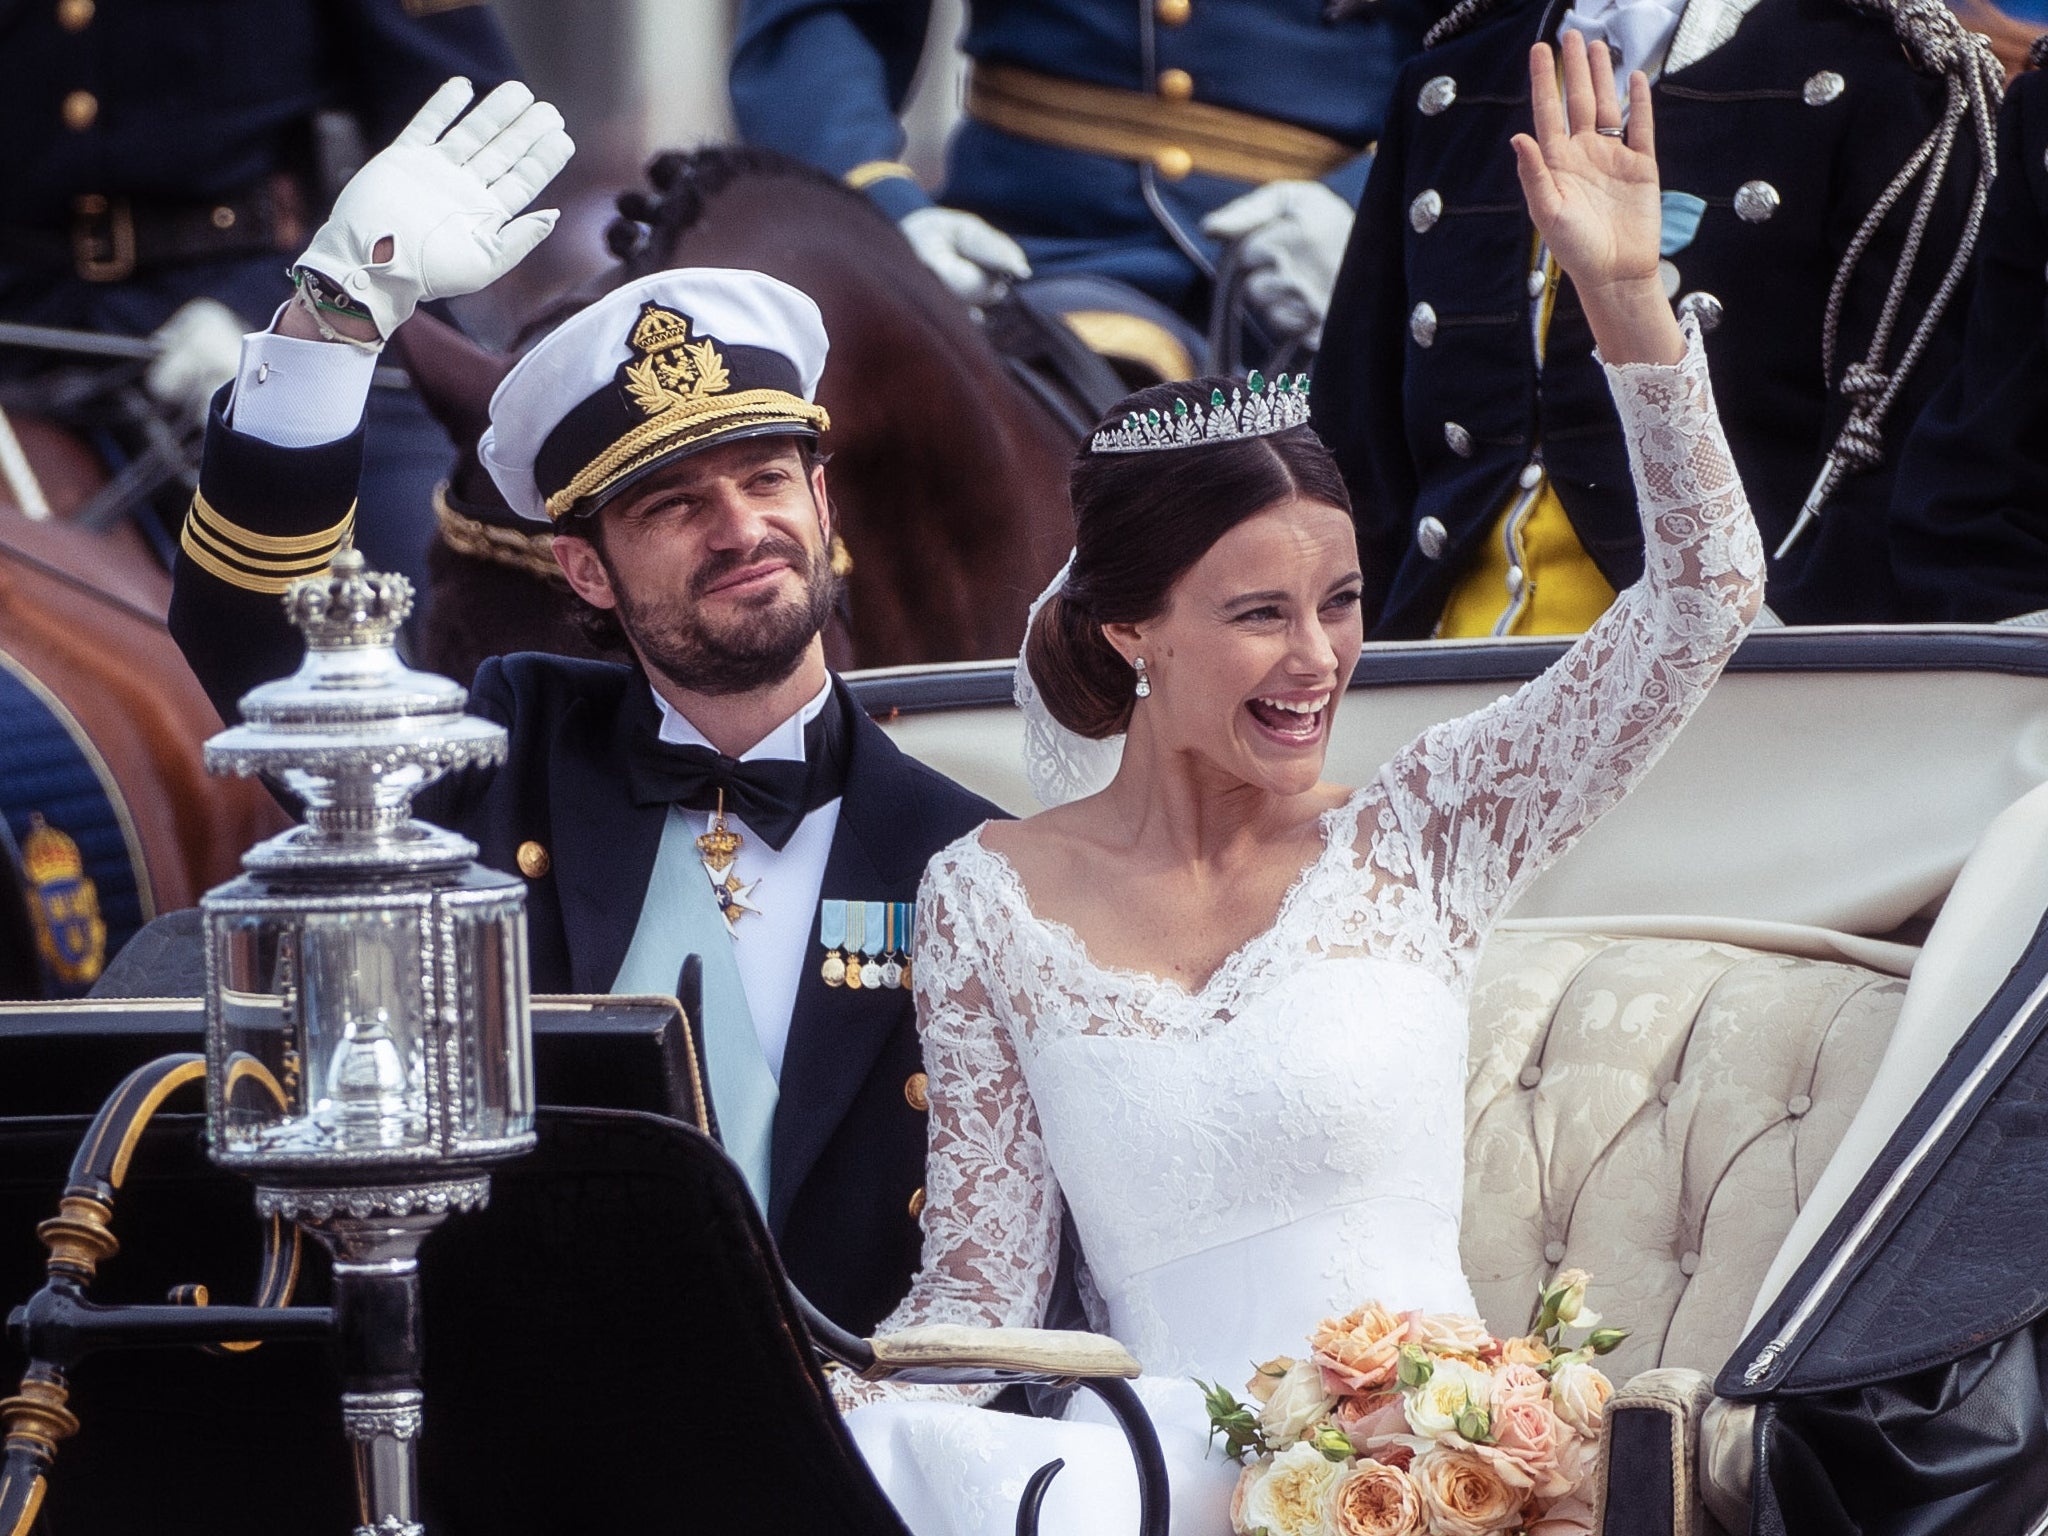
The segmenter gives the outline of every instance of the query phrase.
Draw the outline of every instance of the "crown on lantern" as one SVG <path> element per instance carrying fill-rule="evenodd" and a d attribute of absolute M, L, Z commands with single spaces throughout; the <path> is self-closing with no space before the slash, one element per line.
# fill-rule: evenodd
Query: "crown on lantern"
<path fill-rule="evenodd" d="M 305 634 L 308 645 L 318 648 L 388 645 L 413 607 L 412 584 L 402 575 L 365 572 L 363 555 L 349 545 L 335 551 L 328 572 L 294 581 L 283 598 L 288 620 Z"/>
<path fill-rule="evenodd" d="M 1233 390 L 1228 399 L 1220 388 L 1213 390 L 1207 407 L 1176 398 L 1169 413 L 1155 409 L 1127 415 L 1121 425 L 1097 432 L 1091 442 L 1092 453 L 1130 453 L 1163 450 L 1271 435 L 1309 422 L 1309 378 L 1306 374 L 1280 375 L 1269 383 L 1259 371 L 1251 372 L 1243 390 Z"/>

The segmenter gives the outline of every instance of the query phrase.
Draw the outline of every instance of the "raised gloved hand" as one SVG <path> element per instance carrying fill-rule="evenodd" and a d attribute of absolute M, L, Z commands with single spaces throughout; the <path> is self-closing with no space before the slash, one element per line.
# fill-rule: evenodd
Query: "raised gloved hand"
<path fill-rule="evenodd" d="M 921 261 L 936 274 L 953 294 L 970 305 L 984 305 L 1001 297 L 1011 282 L 1028 278 L 1032 273 L 1026 254 L 1016 242 L 973 213 L 933 206 L 917 209 L 901 218 L 899 226 Z"/>
<path fill-rule="evenodd" d="M 184 303 L 150 335 L 158 350 L 144 374 L 144 388 L 152 398 L 191 425 L 203 424 L 211 398 L 220 385 L 235 377 L 246 327 L 240 316 L 219 301 L 202 295 Z"/>
<path fill-rule="evenodd" d="M 575 152 L 558 111 L 518 82 L 506 82 L 457 121 L 475 93 L 467 80 L 457 77 L 443 84 L 390 146 L 369 160 L 344 188 L 298 265 L 322 275 L 368 312 L 380 336 L 388 339 L 422 300 L 474 293 L 511 269 L 549 234 L 559 215 L 552 208 L 518 216 Z"/>
<path fill-rule="evenodd" d="M 1233 245 L 1248 307 L 1281 339 L 1302 338 L 1309 348 L 1317 347 L 1354 218 L 1352 207 L 1319 181 L 1279 181 L 1267 184 L 1215 210 L 1201 224 L 1204 235 Z"/>

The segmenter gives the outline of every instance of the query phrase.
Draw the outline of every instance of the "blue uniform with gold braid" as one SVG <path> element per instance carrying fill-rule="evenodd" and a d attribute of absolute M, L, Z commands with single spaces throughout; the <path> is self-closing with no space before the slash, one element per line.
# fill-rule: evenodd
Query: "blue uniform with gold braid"
<path fill-rule="evenodd" d="M 1188 314 L 1201 307 L 1216 249 L 1197 228 L 1203 216 L 1267 180 L 1319 179 L 1356 205 L 1395 73 L 1417 46 L 1428 19 L 1420 0 L 1375 0 L 1340 20 L 1326 20 L 1324 0 L 971 0 L 964 46 L 973 63 L 964 119 L 952 140 L 940 202 L 977 214 L 1022 244 L 1038 277 L 1085 273 L 1117 278 Z M 731 72 L 731 90 L 741 134 L 862 187 L 894 220 L 932 201 L 899 163 L 905 136 L 897 120 L 925 40 L 929 0 L 745 0 Z"/>
<path fill-rule="evenodd" d="M 315 176 L 314 114 L 331 108 L 352 114 L 372 150 L 388 142 L 445 78 L 465 74 L 482 94 L 516 73 L 509 47 L 486 5 L 445 0 L 0 0 L 0 142 L 8 146 L 9 170 L 0 180 L 0 319 L 137 336 L 151 332 L 189 299 L 205 295 L 228 305 L 251 329 L 263 325 L 291 290 L 284 270 L 326 214 Z M 432 486 L 449 468 L 450 444 L 409 393 L 379 389 L 371 403 L 377 442 L 365 498 L 362 536 L 372 559 L 422 579 Z M 36 365 L 37 353 L 0 351 L 0 373 Z"/>
<path fill-rule="evenodd" d="M 1313 424 L 1336 456 L 1354 500 L 1374 638 L 1429 637 L 1464 583 L 1490 559 L 1504 577 L 1502 604 L 1523 599 L 1529 574 L 1499 556 L 1503 524 L 1525 491 L 1550 490 L 1564 515 L 1542 525 L 1571 548 L 1549 552 L 1583 568 L 1580 590 L 1623 589 L 1640 577 L 1644 552 L 1625 444 L 1582 307 L 1568 280 L 1531 283 L 1537 249 L 1508 142 L 1531 129 L 1527 64 L 1531 44 L 1554 39 L 1566 0 L 1522 0 L 1416 57 L 1404 71 L 1333 299 L 1316 371 Z M 1914 68 L 1890 19 L 1839 0 L 1690 0 L 1666 69 L 1652 87 L 1659 168 L 1666 199 L 1666 280 L 1677 304 L 1700 311 L 1721 419 L 1769 550 L 1787 534 L 1852 406 L 1821 369 L 1831 285 L 1861 221 L 1943 117 L 1945 78 Z M 1882 463 L 1843 480 L 1815 525 L 1770 569 L 1768 602 L 1789 623 L 1884 622 L 1899 616 L 1886 539 L 1891 476 L 1910 422 L 1959 357 L 1964 301 L 1952 302 L 1883 424 Z M 1881 323 L 1918 185 L 1880 230 L 1843 292 L 1834 373 L 1862 357 Z M 1899 307 L 1898 337 L 1919 321 L 1957 250 L 1979 161 L 1964 131 Z M 1531 304 L 1543 304 L 1541 357 Z"/>

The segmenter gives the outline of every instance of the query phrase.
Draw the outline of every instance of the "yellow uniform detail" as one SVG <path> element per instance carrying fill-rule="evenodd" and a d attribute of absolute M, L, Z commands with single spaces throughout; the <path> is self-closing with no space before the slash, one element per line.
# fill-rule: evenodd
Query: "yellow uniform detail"
<path fill-rule="evenodd" d="M 1575 634 L 1587 629 L 1607 608 L 1617 595 L 1578 540 L 1566 510 L 1540 467 L 1540 443 L 1530 462 L 1540 470 L 1533 483 L 1518 486 L 1494 520 L 1471 565 L 1454 585 L 1436 632 L 1442 638 Z M 1539 245 L 1532 254 L 1531 272 L 1542 271 L 1545 281 L 1533 321 L 1535 349 L 1541 366 L 1559 278 L 1558 268 Z"/>

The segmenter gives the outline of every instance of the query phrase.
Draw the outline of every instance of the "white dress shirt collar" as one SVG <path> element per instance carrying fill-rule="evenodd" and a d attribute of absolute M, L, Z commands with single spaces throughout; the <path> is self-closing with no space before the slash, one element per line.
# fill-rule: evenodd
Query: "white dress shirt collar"
<path fill-rule="evenodd" d="M 797 712 L 770 731 L 762 740 L 739 756 L 738 761 L 773 760 L 805 761 L 805 731 L 809 723 L 820 714 L 831 696 L 831 682 L 829 678 L 818 694 Z M 707 746 L 717 750 L 700 731 L 667 700 L 649 686 L 662 717 L 657 739 L 669 743 Z"/>

